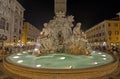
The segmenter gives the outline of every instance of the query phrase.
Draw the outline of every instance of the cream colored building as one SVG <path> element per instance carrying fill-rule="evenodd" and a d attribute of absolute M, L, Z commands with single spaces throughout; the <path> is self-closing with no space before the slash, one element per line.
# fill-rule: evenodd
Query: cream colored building
<path fill-rule="evenodd" d="M 26 45 L 34 45 L 35 44 L 37 39 L 40 34 L 40 30 L 38 29 L 33 25 L 28 22 L 24 22 L 24 24 L 22 32 L 22 43 Z"/>
<path fill-rule="evenodd" d="M 9 45 L 12 44 L 12 45 L 16 43 L 18 43 L 19 40 L 21 40 L 21 32 L 23 24 L 24 17 L 23 19 L 24 14 L 24 10 L 25 10 L 17 0 L 0 0 L 0 36 L 4 36 L 3 35 L 7 37 L 7 40 L 5 41 L 5 45 Z"/>
<path fill-rule="evenodd" d="M 100 46 L 113 45 L 120 45 L 120 20 L 118 19 L 115 20 L 115 19 L 111 20 L 105 20 L 99 23 L 86 31 L 88 42 L 89 42 L 91 46 L 102 45 Z"/>

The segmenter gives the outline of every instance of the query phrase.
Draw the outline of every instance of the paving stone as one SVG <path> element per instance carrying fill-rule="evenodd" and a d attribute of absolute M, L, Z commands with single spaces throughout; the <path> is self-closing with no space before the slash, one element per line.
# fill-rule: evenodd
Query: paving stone
<path fill-rule="evenodd" d="M 4 75 L 4 74 L 1 70 L 0 72 L 0 76 Z"/>
<path fill-rule="evenodd" d="M 119 74 L 116 76 L 120 76 L 120 72 Z"/>
<path fill-rule="evenodd" d="M 109 77 L 109 79 L 113 79 L 115 78 Z"/>
<path fill-rule="evenodd" d="M 5 77 L 2 79 L 13 79 L 15 78 L 9 77 Z"/>
<path fill-rule="evenodd" d="M 0 62 L 3 62 L 3 60 L 0 60 Z"/>

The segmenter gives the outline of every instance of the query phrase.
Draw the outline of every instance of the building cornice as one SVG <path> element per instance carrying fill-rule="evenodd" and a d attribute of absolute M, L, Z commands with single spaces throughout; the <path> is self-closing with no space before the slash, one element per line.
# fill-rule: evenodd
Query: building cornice
<path fill-rule="evenodd" d="M 25 11 L 25 8 L 16 0 L 15 0 L 16 4 L 24 11 Z"/>

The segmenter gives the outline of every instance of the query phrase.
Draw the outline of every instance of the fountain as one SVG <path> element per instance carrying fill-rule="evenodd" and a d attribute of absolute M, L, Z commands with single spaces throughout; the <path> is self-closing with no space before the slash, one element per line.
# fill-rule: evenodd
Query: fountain
<path fill-rule="evenodd" d="M 60 16 L 55 16 L 54 19 L 50 20 L 48 23 L 44 23 L 44 27 L 40 34 L 40 38 L 38 40 L 41 45 L 40 50 L 41 54 L 52 53 L 60 52 L 61 54 L 61 52 L 79 55 L 85 54 L 83 55 L 90 55 L 90 52 L 86 49 L 87 45 L 87 41 L 85 33 L 80 29 L 81 25 L 81 23 L 77 23 L 75 27 L 73 27 L 73 23 L 71 23 L 75 20 L 73 18 L 75 17 L 73 16 L 62 17 L 61 13 L 57 14 Z"/>
<path fill-rule="evenodd" d="M 9 71 L 19 76 L 19 78 L 23 76 L 31 79 L 88 79 L 95 78 L 110 74 L 111 73 L 117 68 L 118 64 L 118 63 L 117 59 L 110 55 L 106 53 L 98 51 L 94 51 L 90 49 L 88 49 L 89 47 L 86 37 L 86 35 L 81 29 L 81 24 L 80 22 L 78 23 L 74 26 L 73 24 L 74 20 L 74 16 L 65 16 L 65 13 L 62 11 L 58 11 L 60 12 L 57 12 L 55 17 L 47 23 L 44 23 L 44 27 L 40 33 L 40 35 L 37 41 L 35 49 L 28 50 L 21 52 L 15 53 L 11 55 L 6 57 L 4 60 L 4 67 Z"/>

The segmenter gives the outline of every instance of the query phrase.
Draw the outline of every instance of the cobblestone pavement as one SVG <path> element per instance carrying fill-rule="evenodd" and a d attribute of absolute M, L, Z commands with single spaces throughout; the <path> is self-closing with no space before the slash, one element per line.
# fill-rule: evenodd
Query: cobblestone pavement
<path fill-rule="evenodd" d="M 5 70 L 3 66 L 2 61 L 0 61 L 0 79 L 15 79 L 11 76 L 9 76 L 9 73 Z"/>
<path fill-rule="evenodd" d="M 17 75 L 15 75 L 7 71 L 3 66 L 3 62 L 1 60 L 0 63 L 0 79 L 29 79 L 27 78 L 23 78 L 25 77 L 18 78 Z M 120 62 L 119 62 L 119 66 L 117 70 L 111 74 L 103 77 L 97 78 L 95 79 L 120 79 Z M 119 57 L 119 61 L 120 60 L 120 54 L 116 56 Z"/>
<path fill-rule="evenodd" d="M 3 64 L 4 63 L 0 61 L 0 79 L 28 79 L 30 78 L 20 77 L 16 75 L 11 73 L 4 68 Z"/>

